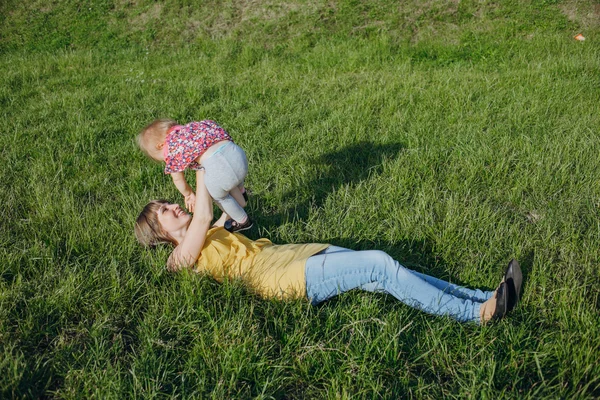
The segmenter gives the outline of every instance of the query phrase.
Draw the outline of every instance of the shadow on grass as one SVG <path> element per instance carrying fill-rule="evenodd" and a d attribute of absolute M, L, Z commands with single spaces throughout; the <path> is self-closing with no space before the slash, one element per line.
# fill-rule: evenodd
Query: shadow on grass
<path fill-rule="evenodd" d="M 396 158 L 406 146 L 401 143 L 374 143 L 362 141 L 317 157 L 307 162 L 318 166 L 319 174 L 301 187 L 293 188 L 282 195 L 282 208 L 271 214 L 260 214 L 262 201 L 260 194 L 251 195 L 250 202 L 253 216 L 257 223 L 251 231 L 244 233 L 253 238 L 259 238 L 257 227 L 269 232 L 276 231 L 278 227 L 291 220 L 303 221 L 308 219 L 310 211 L 323 206 L 331 193 L 347 185 L 356 185 L 374 176 L 382 174 L 384 160 Z M 466 284 L 449 275 L 447 266 L 449 264 L 435 253 L 432 243 L 427 240 L 405 240 L 393 243 L 382 241 L 359 241 L 349 238 L 341 238 L 320 240 L 316 238 L 313 242 L 324 242 L 355 250 L 364 250 L 375 249 L 384 251 L 408 268 L 460 285 Z M 524 290 L 526 290 L 528 272 L 533 264 L 534 253 L 530 252 L 519 258 L 523 270 L 524 280 Z M 493 291 L 496 287 L 484 289 Z M 503 277 L 499 273 L 498 282 Z"/>
<path fill-rule="evenodd" d="M 271 215 L 254 215 L 260 226 L 264 227 L 269 231 L 291 219 L 302 220 L 307 220 L 311 208 L 321 208 L 330 194 L 346 185 L 356 185 L 372 176 L 381 174 L 384 160 L 396 157 L 406 146 L 400 143 L 377 144 L 366 141 L 362 141 L 311 159 L 306 163 L 318 166 L 318 173 L 312 180 L 306 183 L 301 183 L 302 187 L 295 187 L 283 194 L 281 198 L 282 209 Z M 260 196 L 253 196 L 256 203 L 261 204 Z"/>

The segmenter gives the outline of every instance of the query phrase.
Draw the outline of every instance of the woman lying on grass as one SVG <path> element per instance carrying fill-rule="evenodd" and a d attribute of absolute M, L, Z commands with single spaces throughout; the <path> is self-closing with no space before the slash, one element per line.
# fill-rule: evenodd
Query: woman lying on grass
<path fill-rule="evenodd" d="M 220 227 L 210 227 L 213 219 L 212 202 L 204 183 L 204 171 L 197 172 L 197 187 L 195 211 L 193 217 L 176 204 L 161 200 L 155 200 L 146 205 L 136 222 L 135 231 L 138 241 L 145 246 L 154 246 L 161 243 L 172 243 L 175 247 L 168 259 L 167 266 L 170 271 L 177 271 L 183 268 L 192 268 L 198 272 L 206 272 L 220 282 L 225 278 L 240 278 L 262 297 L 307 297 L 313 305 L 354 288 L 388 293 L 407 305 L 435 315 L 450 316 L 461 322 L 472 321 L 479 323 L 501 318 L 516 306 L 519 299 L 522 277 L 518 262 L 514 260 L 509 263 L 504 277 L 495 291 L 484 291 L 465 288 L 406 268 L 380 250 L 355 251 L 326 244 L 300 244 L 274 245 L 267 239 L 251 240 L 240 234 L 231 233 Z"/>

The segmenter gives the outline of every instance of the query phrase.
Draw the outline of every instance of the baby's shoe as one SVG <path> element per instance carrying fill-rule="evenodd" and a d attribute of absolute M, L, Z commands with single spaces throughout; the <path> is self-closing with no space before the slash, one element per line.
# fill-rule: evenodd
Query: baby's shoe
<path fill-rule="evenodd" d="M 253 221 L 249 218 L 248 217 L 245 223 L 239 223 L 236 221 L 232 219 L 225 221 L 224 226 L 225 229 L 230 232 L 237 232 L 246 230 L 250 229 L 253 225 Z"/>

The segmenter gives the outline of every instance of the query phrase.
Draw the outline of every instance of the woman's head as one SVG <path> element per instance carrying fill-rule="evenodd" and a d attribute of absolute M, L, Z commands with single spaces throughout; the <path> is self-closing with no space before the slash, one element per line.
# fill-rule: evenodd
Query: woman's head
<path fill-rule="evenodd" d="M 141 150 L 150 158 L 157 161 L 164 161 L 163 152 L 163 148 L 166 137 L 170 128 L 178 124 L 175 120 L 167 119 L 159 119 L 154 121 L 143 129 L 137 136 L 137 142 Z"/>
<path fill-rule="evenodd" d="M 135 229 L 135 234 L 139 243 L 148 247 L 153 247 L 159 244 L 165 243 L 169 243 L 177 246 L 179 241 L 175 238 L 181 238 L 184 234 L 191 220 L 191 216 L 187 213 L 177 204 L 171 203 L 165 200 L 153 200 L 146 205 L 136 220 Z"/>

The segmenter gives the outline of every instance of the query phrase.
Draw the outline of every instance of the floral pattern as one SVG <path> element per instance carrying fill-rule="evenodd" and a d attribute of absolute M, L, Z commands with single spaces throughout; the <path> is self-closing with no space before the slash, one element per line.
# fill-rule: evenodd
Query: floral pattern
<path fill-rule="evenodd" d="M 225 140 L 233 141 L 230 135 L 221 127 L 216 122 L 209 120 L 204 120 L 199 122 L 191 122 L 182 126 L 180 125 L 173 127 L 166 137 L 165 144 L 166 151 L 165 158 L 165 174 L 184 171 L 187 167 L 193 170 L 201 169 L 201 165 L 194 161 L 203 154 L 210 147 L 217 142 Z"/>

